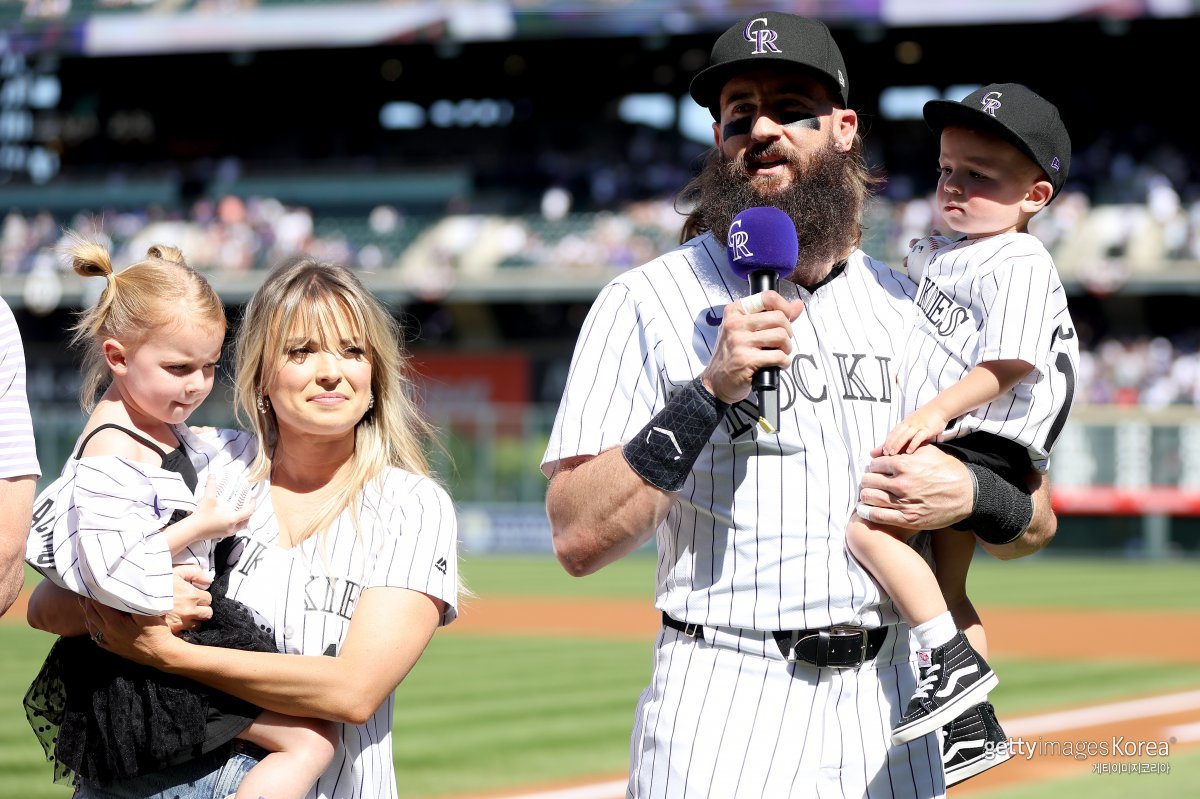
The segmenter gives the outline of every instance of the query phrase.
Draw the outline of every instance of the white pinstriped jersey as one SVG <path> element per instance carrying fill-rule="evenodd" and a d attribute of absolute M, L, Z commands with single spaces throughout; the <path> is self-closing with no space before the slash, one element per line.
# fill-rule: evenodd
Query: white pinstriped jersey
<path fill-rule="evenodd" d="M 1004 396 L 952 422 L 938 440 L 946 441 L 977 430 L 1008 438 L 1026 447 L 1034 466 L 1044 471 L 1051 450 L 1072 407 L 1079 364 L 1078 339 L 1068 308 L 1066 294 L 1049 253 L 1037 238 L 1027 233 L 1010 233 L 972 240 L 951 241 L 942 237 L 927 237 L 913 246 L 929 248 L 910 255 L 910 275 L 918 284 L 913 325 L 900 374 L 907 377 L 901 389 L 903 411 L 906 415 L 929 401 L 981 362 L 1014 359 L 1032 363 L 1034 370 Z"/>
<path fill-rule="evenodd" d="M 230 578 L 229 594 L 264 616 L 273 629 L 277 647 L 282 652 L 310 655 L 337 656 L 362 592 L 381 586 L 412 589 L 443 600 L 448 607 L 439 623 L 448 625 L 457 615 L 457 522 L 450 496 L 432 479 L 392 468 L 367 487 L 358 505 L 359 527 L 355 529 L 349 509 L 326 532 L 287 550 L 278 546 L 279 530 L 271 503 L 268 483 L 260 484 L 256 509 L 232 556 L 237 560 Z M 306 795 L 307 799 L 390 799 L 397 796 L 392 743 L 393 693 L 364 725 L 339 724 L 341 745 L 328 769 Z"/>
<path fill-rule="evenodd" d="M 25 359 L 20 333 L 11 310 L 5 301 L 0 298 L 0 454 L 0 478 L 4 478 L 41 475 L 26 392 L 26 374 Z"/>
<path fill-rule="evenodd" d="M 780 431 L 767 435 L 756 424 L 755 395 L 731 409 L 702 452 L 658 532 L 657 606 L 677 619 L 693 623 L 761 630 L 804 629 L 851 623 L 873 626 L 898 622 L 894 608 L 845 548 L 845 526 L 855 503 L 865 456 L 899 419 L 894 393 L 899 345 L 909 322 L 913 286 L 907 278 L 856 250 L 844 270 L 811 293 L 785 280 L 778 283 L 781 296 L 805 299 L 805 309 L 793 324 L 792 361 L 780 376 Z M 728 268 L 725 247 L 707 233 L 662 256 L 611 281 L 598 296 L 582 328 L 542 466 L 549 477 L 557 460 L 578 455 L 594 455 L 630 440 L 663 406 L 670 394 L 700 374 L 712 355 L 724 305 L 748 294 L 748 285 Z"/>
<path fill-rule="evenodd" d="M 199 481 L 195 494 L 178 473 L 153 465 L 115 456 L 69 457 L 57 479 L 39 493 L 35 500 L 25 560 L 48 579 L 62 587 L 123 611 L 144 615 L 162 615 L 173 608 L 173 564 L 194 564 L 211 572 L 215 540 L 195 542 L 172 558 L 163 530 L 175 510 L 194 511 L 208 475 L 215 471 L 232 484 L 242 478 L 256 451 L 252 437 L 232 430 L 218 430 L 199 437 L 184 424 L 171 427 L 198 472 Z"/>

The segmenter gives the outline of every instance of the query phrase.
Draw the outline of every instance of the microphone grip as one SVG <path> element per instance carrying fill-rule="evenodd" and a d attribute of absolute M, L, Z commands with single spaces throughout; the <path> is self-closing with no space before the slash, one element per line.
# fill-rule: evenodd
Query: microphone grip
<path fill-rule="evenodd" d="M 748 278 L 750 294 L 754 294 L 776 289 L 778 276 L 774 270 L 756 270 L 749 273 Z M 754 375 L 752 384 L 755 391 L 776 391 L 778 386 L 778 369 L 770 367 L 758 370 Z"/>
<path fill-rule="evenodd" d="M 750 272 L 748 276 L 749 288 L 751 294 L 760 293 L 767 290 L 775 290 L 777 286 L 777 282 L 778 276 L 776 271 L 767 269 L 769 270 L 757 270 Z"/>

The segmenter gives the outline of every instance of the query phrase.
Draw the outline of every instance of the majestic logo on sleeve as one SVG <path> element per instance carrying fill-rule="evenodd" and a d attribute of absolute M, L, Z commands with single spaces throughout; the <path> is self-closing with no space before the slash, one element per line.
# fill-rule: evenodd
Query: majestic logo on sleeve
<path fill-rule="evenodd" d="M 986 94 L 982 97 L 980 102 L 983 111 L 991 116 L 995 117 L 996 111 L 1002 107 L 1000 100 L 1002 92 L 992 91 Z"/>
<path fill-rule="evenodd" d="M 953 299 L 940 290 L 931 280 L 926 279 L 922 283 L 917 299 L 917 304 L 938 334 L 942 336 L 949 336 L 969 317 L 968 310 L 956 304 Z"/>
<path fill-rule="evenodd" d="M 767 27 L 769 21 L 764 17 L 749 20 L 742 34 L 746 40 L 754 44 L 753 55 L 760 55 L 768 52 L 781 53 L 775 43 L 778 37 L 778 32 Z"/>

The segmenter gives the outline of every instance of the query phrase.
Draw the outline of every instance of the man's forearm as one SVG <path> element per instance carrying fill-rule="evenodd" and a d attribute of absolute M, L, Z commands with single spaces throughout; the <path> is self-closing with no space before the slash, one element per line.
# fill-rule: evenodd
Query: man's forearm
<path fill-rule="evenodd" d="M 12 567 L 5 565 L 2 578 L 0 576 L 0 616 L 4 615 L 15 602 L 23 585 L 24 569 L 23 560 L 17 560 Z"/>
<path fill-rule="evenodd" d="M 981 546 L 990 554 L 999 559 L 1014 559 L 1036 553 L 1048 545 L 1053 539 L 1057 531 L 1057 518 L 1052 506 L 1050 484 L 1048 477 L 1037 475 L 1032 482 L 1033 513 L 1029 524 L 1019 537 L 1006 544 L 991 544 L 981 541 Z"/>
<path fill-rule="evenodd" d="M 672 495 L 649 484 L 631 468 L 619 448 L 613 448 L 594 457 L 570 459 L 561 463 L 552 478 L 547 492 L 546 509 L 552 530 L 555 553 L 563 566 L 572 576 L 588 575 L 635 550 L 651 538 L 672 504 Z"/>
<path fill-rule="evenodd" d="M 981 542 L 987 552 L 998 558 L 1011 559 L 1025 556 L 1043 549 L 1052 539 L 1058 526 L 1051 506 L 1048 480 L 1036 474 L 1030 479 L 1031 496 L 995 477 L 986 487 L 980 486 L 970 467 L 937 447 L 925 446 L 910 455 L 874 457 L 862 481 L 860 496 L 863 510 L 877 523 L 918 530 L 950 527 L 972 531 L 974 522 L 987 529 L 984 537 L 993 538 L 997 543 Z M 975 505 L 980 494 L 986 500 L 980 508 Z M 996 497 L 995 491 L 1006 492 L 1007 499 Z"/>
<path fill-rule="evenodd" d="M 25 544 L 29 531 L 36 481 L 34 475 L 0 479 L 0 615 L 4 614 L 16 599 L 23 584 Z"/>

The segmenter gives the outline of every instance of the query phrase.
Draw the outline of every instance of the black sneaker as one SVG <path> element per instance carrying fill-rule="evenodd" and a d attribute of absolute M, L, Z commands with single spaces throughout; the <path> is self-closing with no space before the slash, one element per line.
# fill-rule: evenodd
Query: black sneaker
<path fill-rule="evenodd" d="M 918 686 L 904 714 L 892 732 L 892 744 L 897 745 L 916 739 L 945 725 L 962 713 L 965 709 L 982 701 L 990 690 L 998 684 L 998 678 L 985 661 L 973 648 L 961 630 L 948 643 L 932 650 L 919 650 L 918 655 Z"/>
<path fill-rule="evenodd" d="M 992 704 L 984 701 L 970 708 L 943 728 L 942 753 L 947 788 L 1001 764 L 1011 758 L 1012 754 L 1008 740 L 996 718 Z"/>

